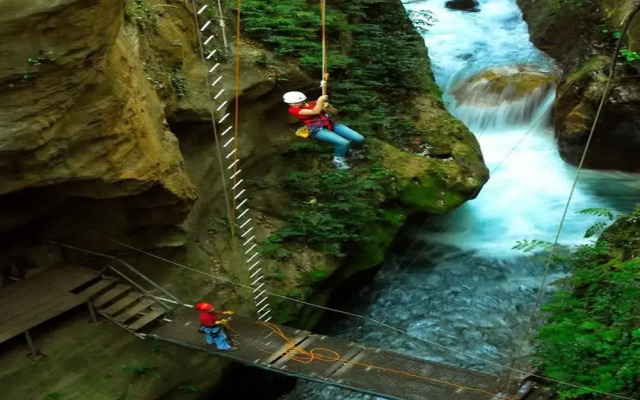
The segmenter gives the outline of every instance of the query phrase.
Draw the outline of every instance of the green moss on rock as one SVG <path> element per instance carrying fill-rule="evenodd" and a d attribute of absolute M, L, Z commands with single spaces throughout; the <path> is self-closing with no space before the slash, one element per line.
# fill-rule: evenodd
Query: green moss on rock
<path fill-rule="evenodd" d="M 556 87 L 558 77 L 551 73 L 545 73 L 528 66 L 520 65 L 499 67 L 486 70 L 460 83 L 453 92 L 457 101 L 461 103 L 472 103 L 480 100 L 478 105 L 484 106 L 493 104 L 497 105 L 504 100 L 514 101 L 522 99 L 540 89 L 548 91 Z M 483 96 L 478 96 L 478 93 L 483 93 Z"/>

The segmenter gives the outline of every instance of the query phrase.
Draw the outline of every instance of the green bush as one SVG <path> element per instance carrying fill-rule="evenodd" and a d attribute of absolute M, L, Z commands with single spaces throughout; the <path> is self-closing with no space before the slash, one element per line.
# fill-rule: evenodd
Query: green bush
<path fill-rule="evenodd" d="M 627 50 L 629 49 L 622 49 L 620 52 L 622 57 L 629 63 L 634 63 L 638 61 L 640 61 L 640 55 L 638 52 Z"/>
<path fill-rule="evenodd" d="M 143 0 L 129 0 L 125 9 L 125 16 L 127 20 L 136 24 L 140 30 L 155 31 L 157 30 L 157 16 L 151 5 L 147 2 Z"/>
<path fill-rule="evenodd" d="M 593 244 L 578 246 L 565 259 L 573 271 L 570 276 L 555 283 L 560 289 L 543 309 L 550 314 L 548 321 L 539 331 L 536 354 L 539 359 L 540 366 L 546 375 L 554 379 L 592 388 L 599 391 L 640 398 L 640 258 L 636 256 L 621 256 L 617 244 L 601 239 Z M 637 251 L 639 240 L 640 208 L 630 216 L 622 218 L 606 231 L 603 237 L 622 237 L 633 242 Z M 556 389 L 562 399 L 585 398 L 603 398 L 589 389 L 558 385 Z M 586 213 L 597 215 L 595 211 Z"/>
<path fill-rule="evenodd" d="M 390 173 L 383 169 L 375 169 L 363 175 L 355 175 L 350 172 L 339 170 L 300 172 L 294 172 L 289 175 L 285 185 L 294 196 L 299 206 L 291 215 L 285 226 L 280 229 L 266 240 L 261 247 L 261 251 L 264 255 L 274 258 L 286 258 L 294 253 L 288 246 L 302 244 L 336 257 L 343 257 L 343 245 L 368 240 L 371 233 L 367 228 L 377 221 L 381 220 L 379 205 L 384 199 L 384 193 L 390 190 Z"/>

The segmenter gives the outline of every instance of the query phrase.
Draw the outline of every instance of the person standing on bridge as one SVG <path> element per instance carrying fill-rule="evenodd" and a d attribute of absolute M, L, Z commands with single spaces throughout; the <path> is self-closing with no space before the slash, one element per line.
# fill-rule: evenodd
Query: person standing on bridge
<path fill-rule="evenodd" d="M 303 134 L 297 133 L 298 136 L 305 137 L 311 136 L 312 138 L 333 144 L 335 147 L 333 163 L 336 168 L 344 170 L 351 169 L 346 160 L 347 153 L 354 159 L 360 159 L 364 158 L 362 146 L 365 139 L 362 135 L 343 124 L 334 122 L 334 115 L 338 112 L 328 102 L 328 96 L 324 95 L 319 97 L 316 101 L 306 102 L 307 98 L 302 92 L 287 92 L 283 97 L 284 102 L 290 105 L 288 112 L 292 115 L 296 117 L 306 125 L 306 129 Z"/>
<path fill-rule="evenodd" d="M 204 302 L 200 302 L 195 305 L 195 309 L 199 311 L 200 331 L 205 334 L 205 339 L 208 344 L 215 344 L 218 350 L 233 350 L 226 332 L 223 326 L 228 320 L 219 318 L 213 304 Z M 232 315 L 233 311 L 225 311 L 221 314 Z"/>

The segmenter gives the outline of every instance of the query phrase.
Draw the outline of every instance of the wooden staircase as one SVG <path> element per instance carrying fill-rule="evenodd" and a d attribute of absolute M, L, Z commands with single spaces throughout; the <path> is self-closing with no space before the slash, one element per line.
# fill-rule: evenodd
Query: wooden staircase
<path fill-rule="evenodd" d="M 141 293 L 136 287 L 126 284 L 113 277 L 101 276 L 99 280 L 93 282 L 79 292 L 77 294 L 90 300 L 94 317 L 96 312 L 116 324 L 140 337 L 144 337 L 141 330 L 155 322 L 161 321 L 170 310 L 151 296 Z"/>

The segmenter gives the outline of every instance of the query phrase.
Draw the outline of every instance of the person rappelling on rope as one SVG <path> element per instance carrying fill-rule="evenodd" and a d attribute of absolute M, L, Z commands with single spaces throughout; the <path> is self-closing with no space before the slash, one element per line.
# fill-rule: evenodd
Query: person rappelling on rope
<path fill-rule="evenodd" d="M 333 119 L 337 112 L 328 102 L 327 89 L 329 80 L 326 35 L 326 0 L 320 0 L 322 48 L 322 80 L 320 84 L 322 90 L 322 94 L 317 101 L 306 102 L 307 98 L 303 93 L 295 91 L 286 93 L 284 97 L 284 102 L 290 105 L 289 113 L 297 117 L 305 124 L 304 128 L 298 129 L 296 135 L 303 137 L 310 137 L 334 144 L 335 148 L 333 163 L 337 168 L 345 170 L 351 168 L 345 159 L 348 153 L 354 158 L 364 158 L 362 148 L 364 137 L 357 132 L 342 124 L 335 123 Z"/>
<path fill-rule="evenodd" d="M 313 101 L 307 102 L 307 97 L 301 92 L 294 91 L 284 94 L 284 102 L 289 104 L 289 113 L 295 116 L 305 124 L 308 132 L 298 135 L 304 137 L 310 136 L 319 140 L 334 144 L 335 148 L 333 163 L 339 169 L 349 169 L 350 167 L 346 160 L 347 154 L 356 159 L 364 158 L 362 149 L 364 138 L 362 135 L 343 124 L 335 123 L 333 116 L 337 111 L 328 103 L 328 96 L 324 95 L 319 97 L 317 101 Z"/>
<path fill-rule="evenodd" d="M 208 344 L 215 344 L 218 350 L 234 350 L 229 340 L 229 338 L 224 328 L 224 324 L 226 324 L 228 320 L 219 318 L 213 304 L 204 302 L 200 302 L 195 305 L 195 309 L 199 311 L 200 331 L 205 334 L 205 339 Z M 225 311 L 220 314 L 233 315 L 233 311 Z"/>

